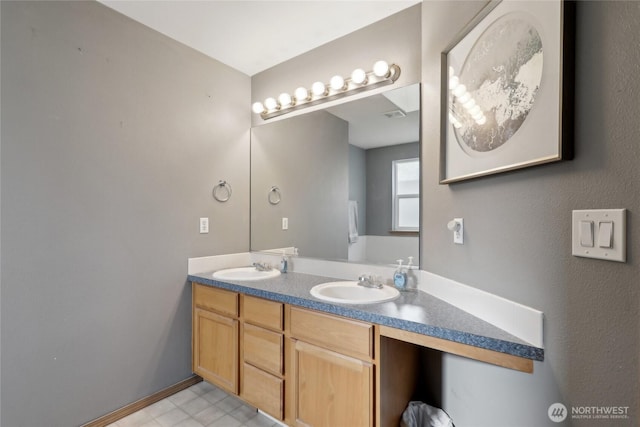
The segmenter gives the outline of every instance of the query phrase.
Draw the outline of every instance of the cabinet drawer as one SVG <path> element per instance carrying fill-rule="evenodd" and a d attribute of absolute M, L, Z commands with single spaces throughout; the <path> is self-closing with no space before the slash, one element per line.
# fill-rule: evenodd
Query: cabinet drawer
<path fill-rule="evenodd" d="M 224 314 L 230 315 L 234 317 L 238 317 L 238 294 L 234 292 L 194 283 L 193 290 L 193 297 L 194 305 L 201 308 L 218 312 Z"/>
<path fill-rule="evenodd" d="M 373 357 L 373 325 L 365 323 L 307 310 L 291 307 L 291 323 L 290 328 L 292 337 L 346 354 L 361 358 L 369 359 Z"/>
<path fill-rule="evenodd" d="M 244 361 L 275 374 L 283 374 L 283 334 L 274 332 L 255 326 L 244 323 L 243 340 Z"/>
<path fill-rule="evenodd" d="M 283 420 L 283 395 L 284 389 L 283 384 L 283 380 L 245 363 L 243 367 L 243 376 L 241 390 L 241 396 L 249 403 L 269 414 L 279 420 Z"/>
<path fill-rule="evenodd" d="M 245 295 L 243 298 L 243 315 L 246 322 L 276 330 L 281 331 L 283 330 L 283 304 L 254 297 Z"/>

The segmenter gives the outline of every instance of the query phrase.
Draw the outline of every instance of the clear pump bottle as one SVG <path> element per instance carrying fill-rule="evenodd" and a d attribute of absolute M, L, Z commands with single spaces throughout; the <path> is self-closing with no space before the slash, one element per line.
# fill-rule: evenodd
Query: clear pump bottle
<path fill-rule="evenodd" d="M 414 271 L 413 264 L 413 257 L 408 257 L 408 262 L 406 268 L 406 291 L 416 291 L 418 283 L 417 277 Z"/>
<path fill-rule="evenodd" d="M 287 273 L 288 269 L 288 260 L 285 251 L 283 251 L 282 254 L 282 258 L 280 264 L 280 272 L 283 273 Z"/>
<path fill-rule="evenodd" d="M 393 277 L 394 286 L 399 290 L 402 291 L 406 290 L 407 281 L 407 277 L 406 273 L 403 268 L 402 264 L 403 260 L 399 259 L 398 261 L 397 259 L 398 265 Z"/>

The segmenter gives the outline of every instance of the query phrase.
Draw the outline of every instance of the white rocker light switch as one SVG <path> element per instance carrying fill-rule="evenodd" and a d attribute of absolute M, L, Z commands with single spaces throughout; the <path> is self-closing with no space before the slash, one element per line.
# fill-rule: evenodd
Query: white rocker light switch
<path fill-rule="evenodd" d="M 594 258 L 611 261 L 626 262 L 626 209 L 595 209 L 593 210 L 573 210 L 572 215 L 572 255 L 579 257 Z"/>

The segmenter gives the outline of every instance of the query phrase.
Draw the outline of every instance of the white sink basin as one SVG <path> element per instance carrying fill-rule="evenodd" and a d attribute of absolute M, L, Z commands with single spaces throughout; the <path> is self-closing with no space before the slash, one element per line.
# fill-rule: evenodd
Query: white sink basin
<path fill-rule="evenodd" d="M 376 288 L 370 288 L 359 285 L 357 281 L 338 281 L 320 284 L 313 287 L 310 291 L 311 295 L 321 300 L 346 304 L 365 304 L 386 302 L 397 298 L 400 294 L 398 290 L 389 286 L 384 286 L 380 289 Z"/>
<path fill-rule="evenodd" d="M 282 274 L 277 269 L 273 269 L 266 271 L 260 271 L 253 267 L 242 267 L 238 268 L 233 268 L 217 271 L 213 273 L 213 278 L 221 280 L 230 280 L 253 281 L 266 279 L 276 277 Z"/>

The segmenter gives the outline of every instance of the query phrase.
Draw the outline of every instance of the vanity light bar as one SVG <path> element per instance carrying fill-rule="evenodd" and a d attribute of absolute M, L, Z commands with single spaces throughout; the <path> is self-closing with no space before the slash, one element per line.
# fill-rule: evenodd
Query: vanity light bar
<path fill-rule="evenodd" d="M 304 87 L 297 88 L 292 95 L 285 93 L 280 94 L 277 99 L 272 97 L 266 99 L 262 102 L 255 102 L 252 106 L 253 112 L 261 116 L 265 120 L 275 117 L 300 109 L 337 99 L 357 93 L 394 83 L 399 78 L 401 71 L 399 66 L 395 64 L 390 65 L 385 61 L 377 61 L 373 66 L 372 71 L 367 72 L 360 68 L 353 71 L 350 77 L 346 78 L 339 75 L 333 76 L 328 84 L 318 81 L 313 84 L 310 90 Z"/>

